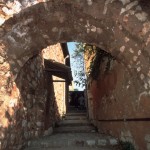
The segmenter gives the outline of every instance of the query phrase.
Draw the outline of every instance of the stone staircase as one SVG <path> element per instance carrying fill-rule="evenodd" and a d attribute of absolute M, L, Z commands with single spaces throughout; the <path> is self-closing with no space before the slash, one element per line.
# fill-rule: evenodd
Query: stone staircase
<path fill-rule="evenodd" d="M 95 127 L 93 126 L 92 125 L 88 120 L 86 114 L 87 113 L 68 113 L 60 123 L 59 123 L 57 128 L 55 128 L 54 132 L 57 133 L 84 133 L 95 132 Z"/>
<path fill-rule="evenodd" d="M 54 131 L 53 135 L 48 136 L 40 138 L 36 140 L 29 142 L 29 147 L 24 150 L 116 150 L 116 145 L 118 144 L 116 139 L 109 136 L 103 135 L 100 134 L 96 132 L 96 128 L 89 122 L 87 118 L 86 113 L 68 113 L 60 123 L 59 122 L 57 126 L 54 130 Z"/>

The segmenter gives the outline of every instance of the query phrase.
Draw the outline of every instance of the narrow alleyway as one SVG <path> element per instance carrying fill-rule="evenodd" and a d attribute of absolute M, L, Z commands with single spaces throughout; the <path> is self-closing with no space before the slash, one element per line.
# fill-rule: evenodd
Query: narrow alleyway
<path fill-rule="evenodd" d="M 67 113 L 63 120 L 60 122 L 54 130 L 54 133 L 50 136 L 48 136 L 32 141 L 29 142 L 29 147 L 24 150 L 117 150 L 119 149 L 115 148 L 117 145 L 117 141 L 115 138 L 105 135 L 97 133 L 96 128 L 91 124 L 87 118 L 87 116 L 86 112 L 71 112 Z"/>

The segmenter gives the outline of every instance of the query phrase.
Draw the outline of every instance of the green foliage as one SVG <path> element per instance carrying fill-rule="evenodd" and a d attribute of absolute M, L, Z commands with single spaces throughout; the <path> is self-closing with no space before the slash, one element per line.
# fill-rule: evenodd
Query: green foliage
<path fill-rule="evenodd" d="M 97 47 L 96 46 L 95 55 L 91 62 L 89 69 L 89 74 L 93 79 L 97 80 L 101 71 L 100 68 L 100 66 L 106 58 L 108 59 L 105 70 L 104 74 L 105 73 L 106 73 L 110 70 L 111 60 L 114 60 L 115 59 L 112 55 L 101 49 Z"/>
<path fill-rule="evenodd" d="M 76 48 L 72 57 L 74 58 L 78 58 L 79 57 L 83 58 L 84 48 L 84 44 L 82 43 L 77 43 L 76 46 Z"/>
<path fill-rule="evenodd" d="M 122 150 L 135 150 L 135 149 L 132 143 L 128 142 L 123 142 L 121 141 L 120 143 Z"/>
<path fill-rule="evenodd" d="M 101 71 L 100 68 L 100 66 L 104 61 L 106 59 L 108 60 L 106 65 L 105 72 L 103 73 L 107 73 L 110 70 L 111 66 L 111 61 L 115 59 L 112 55 L 101 49 L 95 46 L 87 44 L 79 43 L 77 44 L 76 45 L 76 49 L 74 53 L 73 57 L 75 60 L 77 71 L 76 70 L 75 75 L 77 79 L 75 82 L 76 85 L 84 87 L 86 85 L 86 81 L 84 65 L 84 54 L 86 54 L 87 60 L 90 59 L 91 59 L 90 65 L 88 69 L 87 75 L 91 77 L 93 78 L 91 79 L 97 80 Z"/>

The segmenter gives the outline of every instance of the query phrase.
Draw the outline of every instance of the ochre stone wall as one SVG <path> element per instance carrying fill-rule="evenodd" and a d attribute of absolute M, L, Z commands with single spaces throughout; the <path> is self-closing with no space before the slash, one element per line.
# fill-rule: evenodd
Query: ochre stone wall
<path fill-rule="evenodd" d="M 58 110 L 57 118 L 58 120 L 66 113 L 65 100 L 65 92 L 66 90 L 65 91 L 66 86 L 65 88 L 65 83 L 63 82 L 56 82 L 59 80 L 66 80 L 55 76 L 52 76 L 54 88 L 54 92 L 57 105 L 58 107 L 59 105 Z M 49 46 L 43 50 L 43 57 L 46 59 L 50 59 L 63 64 L 65 63 L 65 61 L 62 48 L 60 43 L 57 43 L 57 44 Z"/>
<path fill-rule="evenodd" d="M 60 43 L 58 43 L 53 45 L 46 47 L 48 48 L 43 49 L 43 57 L 46 59 L 50 59 L 60 63 L 64 64 L 64 57 L 62 48 Z"/>
<path fill-rule="evenodd" d="M 30 139 L 45 135 L 51 134 L 54 126 L 56 122 L 60 119 L 64 112 L 64 108 L 63 103 L 64 99 L 64 83 L 53 83 L 52 79 L 53 80 L 59 80 L 61 78 L 53 77 L 51 73 L 44 70 L 44 64 L 43 53 L 34 56 L 27 61 L 21 69 L 17 77 L 13 76 L 10 70 L 10 66 L 5 59 L 5 53 L 1 49 L 0 66 L 1 71 L 0 82 L 1 91 L 0 107 L 0 149 L 5 150 L 5 149 L 9 150 L 13 150 L 20 149 L 26 145 L 28 140 L 29 144 Z M 48 50 L 44 55 L 45 58 L 55 58 L 55 61 L 59 61 L 63 63 L 63 55 L 61 46 L 58 44 L 53 46 L 49 46 Z M 14 83 L 13 78 L 17 78 Z"/>
<path fill-rule="evenodd" d="M 1 86 L 4 92 L 1 96 L 0 118 L 0 125 L 1 131 L 0 135 L 1 143 L 1 149 L 6 149 L 11 150 L 15 149 L 20 149 L 26 144 L 27 140 L 43 135 L 51 134 L 52 130 L 51 126 L 52 127 L 55 122 L 55 116 L 57 109 L 55 109 L 56 105 L 53 94 L 54 95 L 52 81 L 47 83 L 50 85 L 47 89 L 46 86 L 47 81 L 45 80 L 46 75 L 44 72 L 43 59 L 42 55 L 35 55 L 27 62 L 21 70 L 17 77 L 16 82 L 12 81 L 11 75 L 7 70 L 7 75 L 1 77 Z M 4 70 L 10 69 L 9 66 L 4 62 L 0 67 Z M 49 101 L 49 115 L 46 111 L 46 101 Z M 10 77 L 8 81 L 7 79 L 7 83 L 3 83 L 3 79 L 6 76 Z M 2 98 L 2 97 L 5 97 L 4 102 Z M 49 119 L 49 123 L 45 122 Z M 5 87 L 6 89 L 8 91 L 5 91 Z M 48 89 L 52 88 L 51 90 Z"/>
<path fill-rule="evenodd" d="M 59 105 L 57 105 L 57 101 L 55 97 L 55 94 L 54 85 L 52 81 L 53 80 L 52 76 L 50 72 L 45 72 L 45 81 L 44 85 L 45 89 L 47 92 L 47 96 L 45 104 L 45 114 L 44 112 L 43 116 L 45 120 L 44 123 L 45 121 L 45 126 L 46 134 L 51 134 L 52 132 L 52 128 L 50 127 L 54 127 L 56 122 L 58 121 L 58 118 L 60 118 L 59 109 Z"/>
<path fill-rule="evenodd" d="M 146 121 L 149 117 L 150 103 L 150 96 L 146 92 L 141 94 L 140 96 L 137 96 L 138 90 L 135 86 L 140 87 L 141 82 L 135 73 L 133 78 L 129 73 L 127 69 L 124 65 L 114 61 L 113 65 L 113 69 L 109 72 L 104 74 L 102 69 L 100 70 L 100 74 L 98 80 L 94 80 L 91 82 L 90 91 L 92 94 L 92 99 L 90 100 L 93 105 L 92 110 L 93 108 L 93 118 L 91 118 L 101 133 L 102 132 L 107 133 L 117 137 L 122 141 L 128 141 L 134 144 L 137 150 L 148 149 L 149 143 L 149 137 L 150 132 L 149 130 L 150 122 Z M 103 63 L 100 68 L 105 68 L 105 64 Z M 145 119 L 143 121 L 140 119 Z"/>
<path fill-rule="evenodd" d="M 65 103 L 66 99 L 66 95 L 65 94 L 66 90 L 65 83 L 63 82 L 53 82 L 54 84 L 54 88 L 56 100 L 57 106 L 59 106 L 58 109 L 59 114 L 57 115 L 59 120 L 60 118 L 61 120 L 61 118 L 66 112 L 66 105 L 65 107 L 66 101 Z M 59 78 L 55 76 L 53 76 L 53 80 L 65 80 L 60 78 Z"/>

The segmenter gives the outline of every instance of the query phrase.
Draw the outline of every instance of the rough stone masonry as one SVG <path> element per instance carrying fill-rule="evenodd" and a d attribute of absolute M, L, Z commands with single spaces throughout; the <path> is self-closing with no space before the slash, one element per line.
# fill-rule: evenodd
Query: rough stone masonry
<path fill-rule="evenodd" d="M 99 86 L 99 88 L 92 87 L 93 92 L 94 114 L 93 120 L 97 126 L 103 128 L 104 132 L 108 131 L 122 140 L 127 140 L 133 143 L 137 149 L 141 150 L 145 149 L 150 150 L 150 125 L 149 121 L 128 122 L 127 119 L 134 118 L 150 118 L 150 100 L 150 16 L 149 18 L 150 11 L 149 7 L 150 3 L 148 0 L 76 0 L 57 0 L 53 1 L 31 0 L 29 1 L 23 0 L 3 1 L 0 2 L 0 79 L 0 112 L 1 116 L 0 129 L 1 149 L 21 149 L 28 139 L 40 136 L 44 132 L 42 120 L 46 93 L 44 89 L 45 83 L 42 68 L 43 64 L 39 55 L 41 51 L 48 46 L 60 42 L 74 41 L 83 42 L 95 45 L 110 53 L 117 59 L 111 74 L 106 75 L 100 83 L 104 82 L 104 88 Z M 100 124 L 98 120 L 107 120 L 122 119 L 126 120 L 122 122 L 104 122 Z M 98 99 L 96 92 L 103 89 L 108 90 L 103 92 Z M 26 123 L 25 118 L 29 120 L 34 120 L 34 125 Z M 27 69 L 26 65 L 30 62 L 32 67 Z M 31 110 L 34 109 L 36 113 L 27 115 L 27 112 L 35 112 Z M 35 54 L 39 56 L 31 60 Z M 107 87 L 110 82 L 114 86 Z M 26 86 L 21 85 L 25 81 Z M 40 117 L 36 114 L 40 112 Z M 30 135 L 28 132 L 30 128 Z"/>

